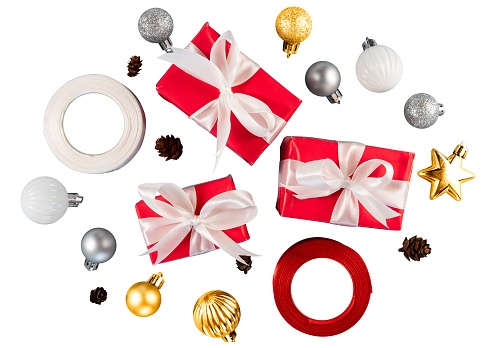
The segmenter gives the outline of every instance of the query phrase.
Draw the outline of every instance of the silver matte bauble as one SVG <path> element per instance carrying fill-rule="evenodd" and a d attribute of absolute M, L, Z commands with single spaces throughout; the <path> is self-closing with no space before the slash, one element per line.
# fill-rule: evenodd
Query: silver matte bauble
<path fill-rule="evenodd" d="M 435 98 L 428 94 L 424 93 L 419 93 L 410 97 L 406 102 L 404 108 L 404 112 L 405 118 L 409 124 L 416 128 L 422 129 L 430 127 L 437 121 L 438 117 L 444 114 L 445 110 L 443 105 L 437 102 Z"/>
<path fill-rule="evenodd" d="M 81 249 L 85 257 L 85 267 L 89 270 L 96 270 L 99 263 L 104 263 L 113 257 L 117 246 L 116 241 L 112 233 L 106 229 L 102 228 L 94 228 L 86 232 L 81 241 Z"/>
<path fill-rule="evenodd" d="M 151 8 L 144 12 L 139 19 L 138 24 L 138 29 L 141 35 L 146 41 L 160 44 L 161 48 L 167 52 L 172 51 L 171 49 L 172 43 L 170 39 L 174 26 L 172 17 L 168 12 L 160 8 Z"/>
<path fill-rule="evenodd" d="M 339 71 L 335 65 L 326 61 L 318 61 L 310 66 L 307 71 L 305 77 L 305 82 L 307 87 L 314 95 L 326 97 L 332 103 L 339 103 L 342 95 L 338 89 L 341 81 L 341 76 Z"/>

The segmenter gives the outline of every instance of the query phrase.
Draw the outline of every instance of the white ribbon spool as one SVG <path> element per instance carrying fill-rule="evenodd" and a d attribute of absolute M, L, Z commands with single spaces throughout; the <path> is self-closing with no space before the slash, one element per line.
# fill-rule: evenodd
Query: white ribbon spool
<path fill-rule="evenodd" d="M 112 78 L 102 75 L 84 75 L 69 81 L 58 90 L 51 99 L 46 110 L 44 120 L 44 135 L 51 150 L 58 159 L 68 167 L 79 172 L 88 173 L 105 173 L 121 168 L 133 158 L 141 147 L 145 133 L 145 115 L 139 100 L 127 87 Z M 122 136 L 116 145 L 107 152 L 99 154 L 86 154 L 73 147 L 68 140 L 64 132 L 63 122 L 65 113 L 70 104 L 77 98 L 88 93 L 96 93 L 105 95 L 117 103 L 122 112 L 124 120 L 124 128 Z"/>

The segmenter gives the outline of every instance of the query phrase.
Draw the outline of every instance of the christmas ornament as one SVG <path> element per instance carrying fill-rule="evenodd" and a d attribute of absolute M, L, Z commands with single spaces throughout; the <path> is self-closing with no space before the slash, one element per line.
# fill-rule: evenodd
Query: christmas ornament
<path fill-rule="evenodd" d="M 381 93 L 393 89 L 399 82 L 402 76 L 403 71 L 403 67 L 401 59 L 397 53 L 387 46 L 377 45 L 376 41 L 367 37 L 362 46 L 364 51 L 360 55 L 356 63 L 356 76 L 363 87 L 373 92 Z"/>
<path fill-rule="evenodd" d="M 210 337 L 217 338 L 221 338 L 226 342 L 235 342 L 236 334 L 235 329 L 239 323 L 241 314 L 239 304 L 233 296 L 226 292 L 219 290 L 215 290 L 204 293 L 195 303 L 193 311 L 193 316 L 196 327 L 204 334 Z"/>
<path fill-rule="evenodd" d="M 429 243 L 428 245 L 427 240 L 416 236 L 414 236 L 409 239 L 405 238 L 403 242 L 403 246 L 397 250 L 400 252 L 403 252 L 405 257 L 409 262 L 411 259 L 416 261 L 420 261 L 420 257 L 421 258 L 425 257 L 432 252 Z"/>
<path fill-rule="evenodd" d="M 301 42 L 308 38 L 312 29 L 312 20 L 309 14 L 303 9 L 299 7 L 288 7 L 280 12 L 276 19 L 275 25 L 277 33 L 283 41 L 283 51 L 287 54 L 287 58 L 296 53 Z"/>
<path fill-rule="evenodd" d="M 111 232 L 103 228 L 94 228 L 86 232 L 81 241 L 81 249 L 86 259 L 85 258 L 84 264 L 88 271 L 92 271 L 97 270 L 100 263 L 104 263 L 113 257 L 117 246 L 115 238 Z"/>
<path fill-rule="evenodd" d="M 150 8 L 143 13 L 139 19 L 138 24 L 138 29 L 140 34 L 146 41 L 159 44 L 162 49 L 168 53 L 173 52 L 172 47 L 172 42 L 170 38 L 173 31 L 174 25 L 171 15 L 166 11 L 160 8 Z"/>
<path fill-rule="evenodd" d="M 446 193 L 450 195 L 454 200 L 461 201 L 461 184 L 474 178 L 476 176 L 471 172 L 463 168 L 462 167 L 462 161 L 466 158 L 467 152 L 467 146 L 463 142 L 457 146 L 451 155 L 448 158 L 435 149 L 432 149 L 431 154 L 432 163 L 430 167 L 418 171 L 418 175 L 431 183 L 430 196 L 431 200 L 435 199 Z"/>
<path fill-rule="evenodd" d="M 102 287 L 98 287 L 90 292 L 90 300 L 91 302 L 99 305 L 107 299 L 107 294 L 106 290 Z"/>
<path fill-rule="evenodd" d="M 281 257 L 276 266 L 273 278 L 273 286 L 274 298 L 278 309 L 283 318 L 294 328 L 309 335 L 318 336 L 330 336 L 339 334 L 351 328 L 360 320 L 367 308 L 372 290 L 371 282 L 368 270 L 361 256 L 352 249 L 334 240 L 316 237 L 303 240 L 290 247 Z M 296 306 L 292 298 L 291 285 L 294 276 L 301 266 L 307 262 L 318 258 L 327 258 L 338 262 L 348 270 L 353 283 L 353 297 L 347 309 L 337 317 L 327 320 L 315 320 L 304 315 Z"/>
<path fill-rule="evenodd" d="M 167 161 L 171 159 L 176 160 L 182 155 L 183 149 L 180 138 L 176 138 L 172 135 L 167 135 L 166 137 L 162 136 L 156 140 L 155 148 L 159 153 L 159 157 L 165 157 Z"/>
<path fill-rule="evenodd" d="M 59 220 L 65 213 L 68 207 L 78 207 L 84 198 L 76 193 L 68 193 L 63 185 L 57 180 L 51 177 L 42 176 L 34 179 L 27 183 L 21 194 L 21 206 L 23 211 L 28 218 L 33 221 L 40 224 L 50 224 Z"/>
<path fill-rule="evenodd" d="M 116 170 L 124 166 L 136 155 L 142 144 L 145 133 L 145 114 L 141 104 L 133 92 L 116 80 L 106 76 L 93 74 L 78 77 L 71 80 L 61 87 L 54 95 L 46 108 L 44 120 L 44 133 L 47 143 L 55 156 L 68 167 L 74 170 L 85 173 L 104 173 Z M 123 114 L 123 132 L 119 142 L 111 149 L 101 154 L 87 154 L 75 148 L 68 140 L 64 131 L 64 116 L 68 107 L 77 98 L 88 93 L 95 93 L 104 95 L 116 102 Z"/>
<path fill-rule="evenodd" d="M 246 264 L 243 263 L 237 260 L 236 261 L 237 268 L 241 271 L 243 271 L 245 275 L 252 267 L 252 260 L 250 256 L 243 255 L 239 256 L 244 260 Z"/>
<path fill-rule="evenodd" d="M 137 316 L 144 317 L 152 315 L 159 309 L 161 302 L 161 295 L 159 290 L 164 283 L 163 275 L 161 272 L 152 275 L 147 282 L 138 282 L 130 287 L 126 295 L 126 303 L 129 310 Z"/>
<path fill-rule="evenodd" d="M 326 61 L 318 61 L 310 66 L 307 71 L 305 77 L 306 87 L 314 94 L 318 96 L 326 96 L 330 103 L 336 103 L 340 104 L 340 102 L 342 95 L 338 88 L 341 81 L 341 76 L 339 71 L 335 65 Z"/>
<path fill-rule="evenodd" d="M 404 112 L 405 118 L 409 124 L 416 128 L 422 129 L 430 127 L 437 121 L 438 117 L 443 115 L 445 111 L 443 104 L 438 103 L 435 98 L 428 94 L 424 93 L 419 93 L 410 97 L 406 102 L 404 108 Z"/>
<path fill-rule="evenodd" d="M 130 77 L 133 77 L 138 75 L 142 65 L 142 61 L 140 58 L 140 56 L 132 56 L 130 59 L 129 63 L 128 61 L 128 74 L 126 74 Z"/>

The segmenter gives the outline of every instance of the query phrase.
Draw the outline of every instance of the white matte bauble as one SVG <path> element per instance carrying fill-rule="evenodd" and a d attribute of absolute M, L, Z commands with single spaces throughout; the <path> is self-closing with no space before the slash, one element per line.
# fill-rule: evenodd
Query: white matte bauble
<path fill-rule="evenodd" d="M 21 194 L 21 202 L 22 210 L 29 219 L 40 224 L 50 224 L 59 220 L 65 213 L 69 206 L 77 206 L 84 198 L 76 194 L 68 194 L 64 186 L 57 180 L 51 177 L 44 177 L 34 178 L 26 185 Z"/>
<path fill-rule="evenodd" d="M 401 59 L 397 53 L 389 47 L 381 45 L 377 45 L 374 40 L 368 38 L 363 44 L 364 50 L 358 58 L 356 65 L 356 73 L 358 80 L 363 87 L 373 92 L 380 93 L 388 91 L 394 88 L 400 82 L 403 72 L 403 65 Z"/>

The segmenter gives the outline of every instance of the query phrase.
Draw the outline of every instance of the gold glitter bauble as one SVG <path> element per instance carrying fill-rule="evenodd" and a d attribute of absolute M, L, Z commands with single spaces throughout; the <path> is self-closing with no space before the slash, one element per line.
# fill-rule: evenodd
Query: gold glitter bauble
<path fill-rule="evenodd" d="M 205 293 L 198 299 L 194 306 L 193 313 L 193 317 L 196 327 L 204 334 L 210 337 L 217 338 L 221 338 L 226 342 L 230 341 L 235 342 L 236 333 L 235 330 L 240 320 L 241 313 L 239 305 L 234 297 L 228 293 L 220 290 L 214 290 Z"/>
<path fill-rule="evenodd" d="M 471 172 L 463 168 L 462 167 L 462 160 L 466 157 L 467 153 L 466 145 L 462 143 L 456 147 L 452 154 L 448 158 L 435 149 L 432 149 L 431 154 L 432 163 L 430 167 L 418 171 L 418 175 L 431 183 L 430 198 L 432 200 L 437 198 L 446 193 L 459 202 L 461 199 L 461 184 L 474 178 L 476 176 Z"/>
<path fill-rule="evenodd" d="M 308 13 L 303 9 L 299 7 L 288 7 L 280 12 L 276 19 L 275 25 L 277 33 L 284 42 L 283 51 L 287 53 L 287 57 L 296 53 L 300 43 L 306 39 L 310 35 L 312 28 L 312 20 Z"/>

